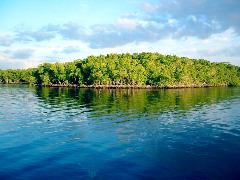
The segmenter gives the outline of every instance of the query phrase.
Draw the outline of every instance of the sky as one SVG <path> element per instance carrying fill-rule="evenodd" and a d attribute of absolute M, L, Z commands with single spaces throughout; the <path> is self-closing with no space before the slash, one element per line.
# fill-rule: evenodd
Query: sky
<path fill-rule="evenodd" d="M 0 0 L 0 69 L 13 68 L 24 68 L 35 67 L 40 64 L 46 62 L 63 62 L 86 58 L 87 56 L 114 53 L 153 52 L 158 52 L 162 54 L 168 54 L 200 59 L 205 59 L 215 62 L 228 62 L 235 65 L 240 65 L 240 0 L 30 0 Z"/>

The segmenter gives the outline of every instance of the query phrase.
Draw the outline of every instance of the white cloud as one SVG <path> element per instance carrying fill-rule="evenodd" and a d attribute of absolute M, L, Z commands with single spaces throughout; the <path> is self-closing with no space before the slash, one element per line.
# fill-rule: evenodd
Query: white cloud
<path fill-rule="evenodd" d="M 173 27 L 173 26 L 177 26 L 178 24 L 178 20 L 174 19 L 175 18 L 172 18 L 168 19 L 168 24 Z"/>
<path fill-rule="evenodd" d="M 135 19 L 123 18 L 119 18 L 116 25 L 119 27 L 124 28 L 131 30 L 135 30 L 133 29 L 137 28 L 138 24 L 137 21 L 133 20 Z"/>
<path fill-rule="evenodd" d="M 193 22 L 197 22 L 197 20 L 196 16 L 192 15 L 190 15 L 186 18 L 189 20 L 192 20 Z"/>
<path fill-rule="evenodd" d="M 10 50 L 6 49 L 0 52 L 0 68 L 24 68 L 35 67 L 39 64 L 45 62 L 64 62 L 86 57 L 90 55 L 95 55 L 113 53 L 117 53 L 150 52 L 157 52 L 165 54 L 174 54 L 180 56 L 195 58 L 200 58 L 207 59 L 213 61 L 227 61 L 231 63 L 236 65 L 240 65 L 239 57 L 240 55 L 239 49 L 240 45 L 240 38 L 235 32 L 233 28 L 230 28 L 225 31 L 221 33 L 217 33 L 213 34 L 207 38 L 203 39 L 195 37 L 189 37 L 177 39 L 170 37 L 166 37 L 158 41 L 152 42 L 134 42 L 119 46 L 114 47 L 97 49 L 93 49 L 88 46 L 88 43 L 84 43 L 80 41 L 70 40 L 64 40 L 60 38 L 50 41 L 47 43 L 42 42 L 38 44 L 27 44 L 25 49 L 31 49 L 35 52 L 31 57 L 24 59 L 18 59 L 11 57 L 11 53 L 21 48 L 20 44 Z M 82 51 L 74 51 L 68 54 L 63 52 L 63 50 L 70 47 L 74 47 L 74 49 L 79 49 Z"/>
<path fill-rule="evenodd" d="M 221 33 L 217 33 L 212 35 L 206 39 L 202 39 L 194 37 L 183 38 L 179 39 L 174 39 L 170 37 L 165 38 L 160 40 L 156 42 L 150 42 L 131 43 L 118 47 L 114 48 L 110 48 L 100 49 L 98 51 L 94 50 L 90 50 L 91 53 L 97 55 L 101 53 L 104 54 L 110 53 L 143 52 L 141 51 L 150 52 L 159 52 L 165 54 L 174 54 L 180 56 L 189 57 L 199 59 L 205 59 L 218 62 L 227 61 L 231 63 L 236 65 L 240 65 L 239 54 L 235 54 L 233 53 L 229 54 L 228 52 L 235 48 L 235 51 L 238 51 L 238 49 L 234 47 L 240 47 L 240 40 L 236 44 L 236 40 L 240 39 L 240 37 L 236 35 L 235 31 L 231 28 Z"/>
<path fill-rule="evenodd" d="M 160 40 L 156 42 L 151 42 L 129 43 L 125 45 L 114 48 L 108 48 L 96 50 L 88 49 L 89 52 L 85 54 L 92 54 L 99 55 L 97 54 L 118 53 L 124 53 L 129 52 L 129 53 L 146 51 L 144 52 L 157 52 L 165 54 L 169 54 L 199 59 L 205 59 L 216 62 L 223 62 L 227 61 L 231 63 L 236 65 L 240 65 L 240 61 L 239 57 L 240 53 L 237 53 L 240 46 L 239 36 L 235 32 L 232 28 L 231 28 L 221 33 L 216 33 L 212 35 L 206 39 L 202 39 L 194 37 L 190 37 L 178 39 L 174 39 L 170 37 L 165 38 Z"/>
<path fill-rule="evenodd" d="M 13 39 L 11 35 L 7 34 L 0 34 L 0 46 L 9 46 L 13 43 Z"/>
<path fill-rule="evenodd" d="M 159 5 L 153 4 L 146 2 L 143 4 L 143 9 L 147 12 L 154 12 L 158 10 L 159 9 Z"/>

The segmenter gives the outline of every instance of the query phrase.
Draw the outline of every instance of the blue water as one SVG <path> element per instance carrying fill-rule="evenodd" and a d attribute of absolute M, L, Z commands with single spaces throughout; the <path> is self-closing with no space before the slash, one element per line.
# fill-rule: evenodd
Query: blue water
<path fill-rule="evenodd" d="M 40 88 L 16 85 L 0 85 L 0 179 L 192 179 L 240 179 L 240 88 L 209 88 L 165 90 L 104 90 L 82 89 L 52 88 Z"/>

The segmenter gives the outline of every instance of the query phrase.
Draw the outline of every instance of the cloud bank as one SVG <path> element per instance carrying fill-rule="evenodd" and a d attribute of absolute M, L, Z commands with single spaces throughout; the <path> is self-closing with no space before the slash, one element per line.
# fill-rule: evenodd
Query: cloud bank
<path fill-rule="evenodd" d="M 190 0 L 160 0 L 158 1 L 148 1 L 138 4 L 138 11 L 123 13 L 114 23 L 102 24 L 93 24 L 87 27 L 78 22 L 71 22 L 60 24 L 50 24 L 44 25 L 38 29 L 31 30 L 29 29 L 16 30 L 8 36 L 0 35 L 0 45 L 3 49 L 1 52 L 2 57 L 8 58 L 14 60 L 24 60 L 36 58 L 39 62 L 43 56 L 39 54 L 44 52 L 44 57 L 53 57 L 72 58 L 85 56 L 93 54 L 116 52 L 123 52 L 128 51 L 132 52 L 147 51 L 154 51 L 193 57 L 198 58 L 212 59 L 216 61 L 221 60 L 228 61 L 234 64 L 240 65 L 240 56 L 239 52 L 240 42 L 240 1 L 236 0 L 222 0 L 214 1 L 200 0 L 196 1 Z M 47 50 L 43 50 L 44 46 Z M 15 47 L 13 52 L 12 47 Z M 25 49 L 20 46 L 26 47 Z"/>

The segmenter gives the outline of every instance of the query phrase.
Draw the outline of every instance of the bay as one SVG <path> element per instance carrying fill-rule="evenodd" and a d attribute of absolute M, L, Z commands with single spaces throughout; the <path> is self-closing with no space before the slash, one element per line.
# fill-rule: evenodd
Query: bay
<path fill-rule="evenodd" d="M 217 87 L 213 88 L 165 89 L 160 90 L 132 89 L 87 89 L 36 87 L 31 87 L 24 85 L 0 85 L 0 179 L 121 179 L 240 179 L 240 88 Z"/>

